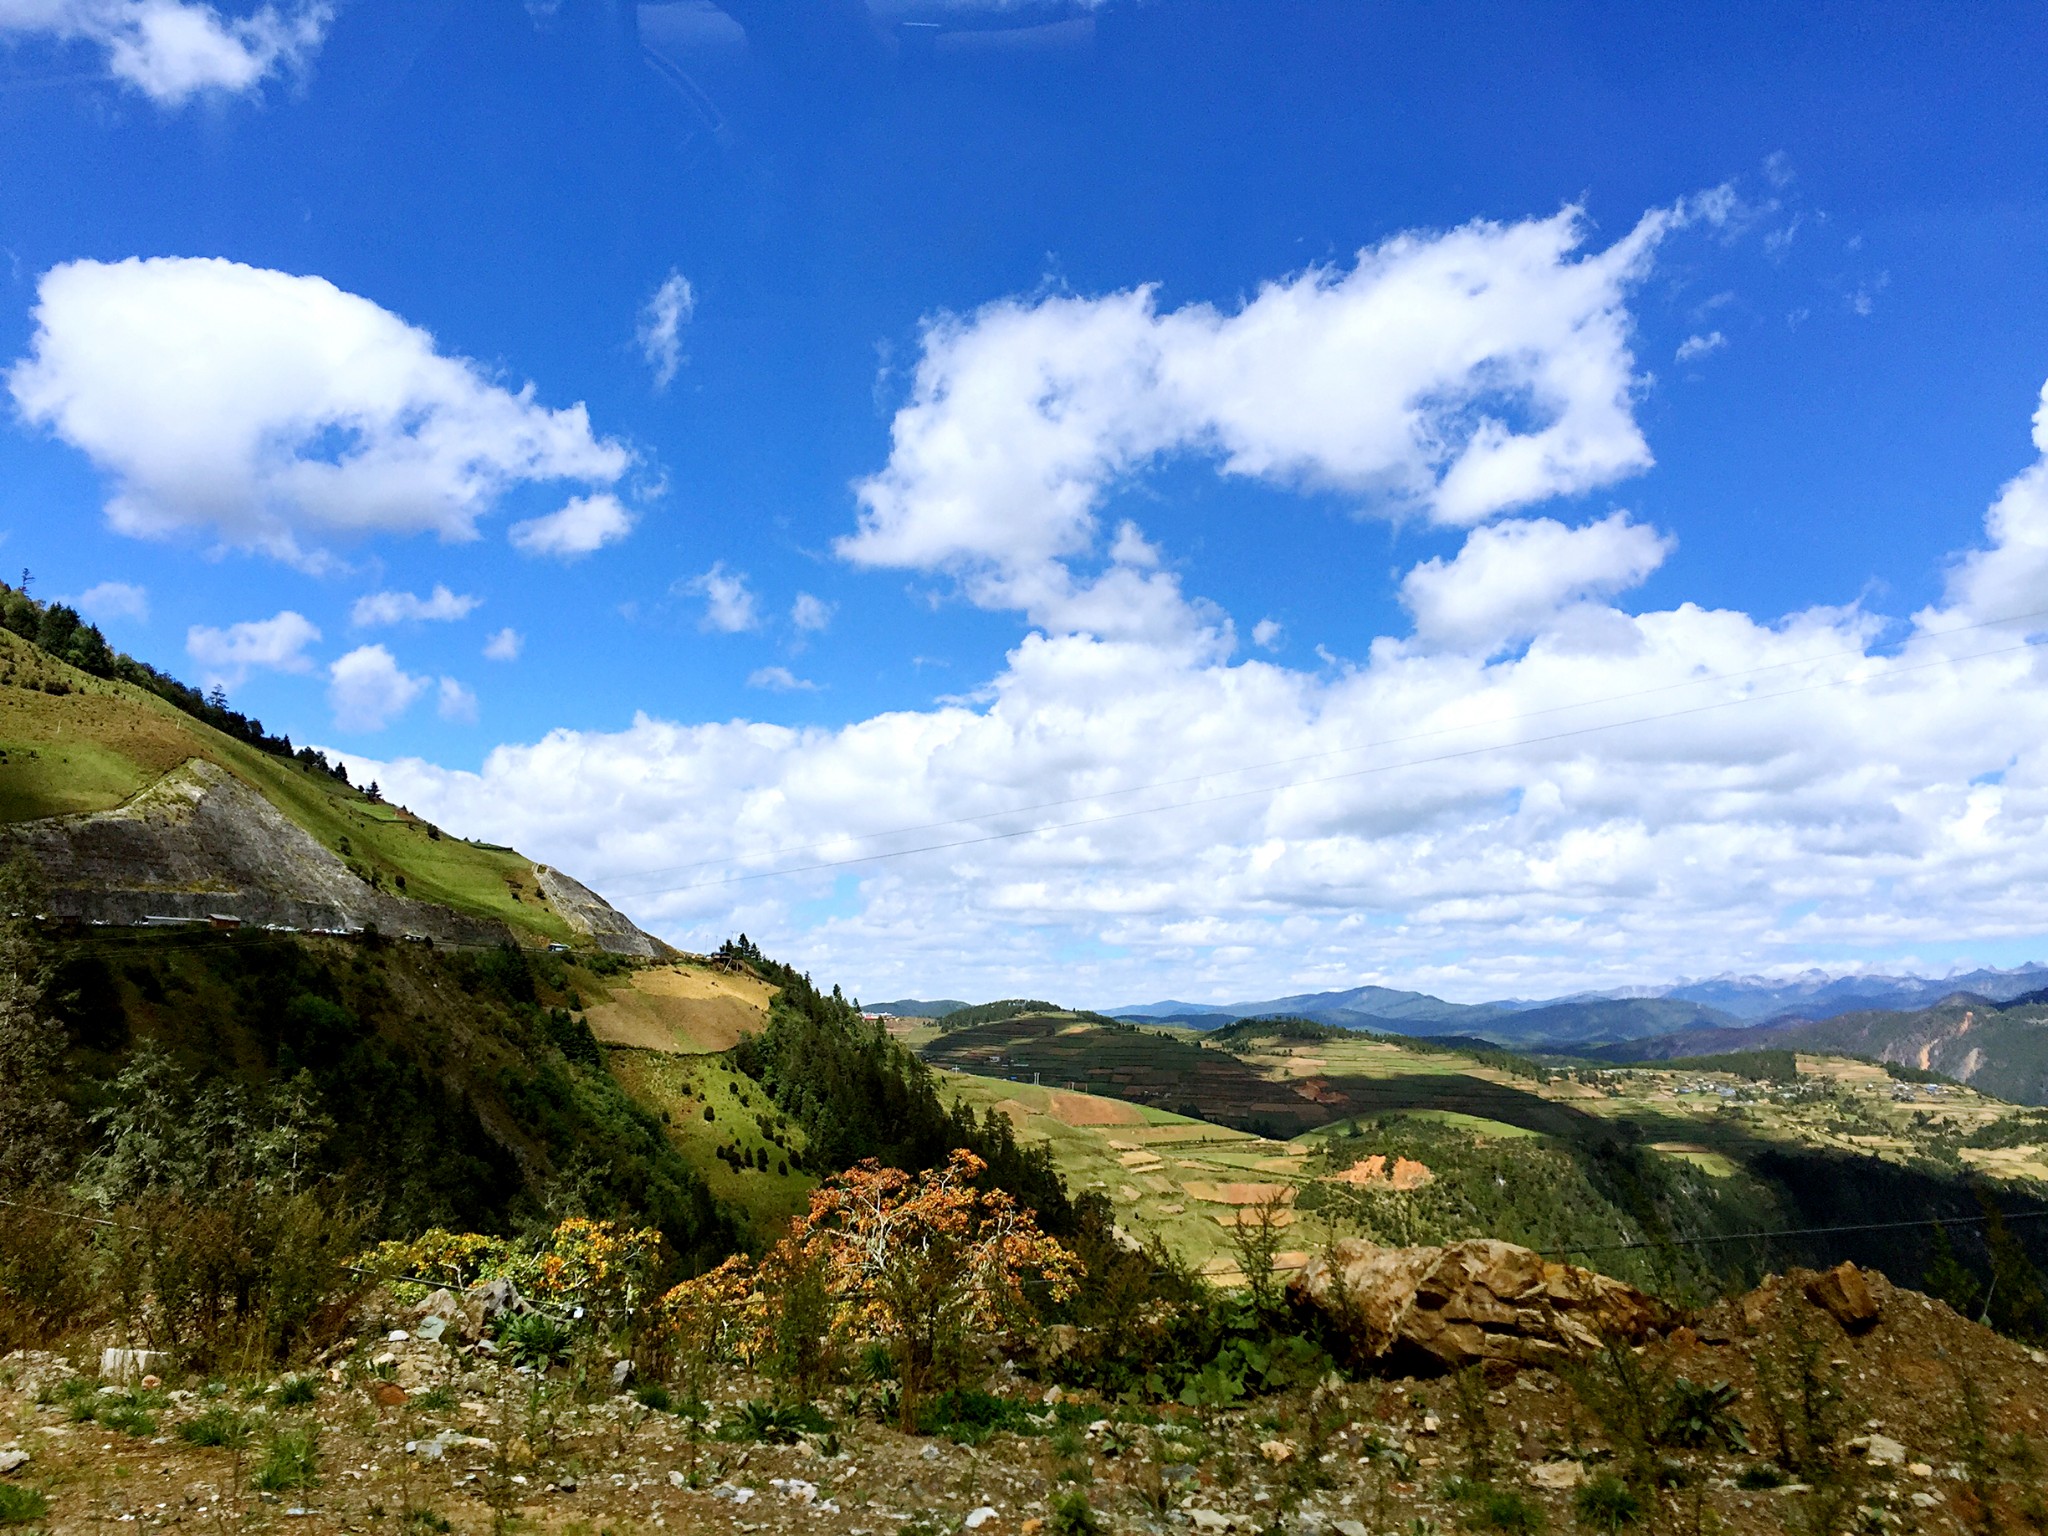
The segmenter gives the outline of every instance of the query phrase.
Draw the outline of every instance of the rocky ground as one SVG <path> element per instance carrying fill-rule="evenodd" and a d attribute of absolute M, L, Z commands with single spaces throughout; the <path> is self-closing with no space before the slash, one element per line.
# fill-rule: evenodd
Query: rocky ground
<path fill-rule="evenodd" d="M 1011 1373 L 991 1385 L 1031 1414 L 1028 1433 L 996 1433 L 977 1446 L 899 1434 L 846 1398 L 822 1403 L 834 1427 L 785 1446 L 746 1442 L 741 1404 L 768 1395 L 765 1383 L 734 1377 L 713 1394 L 714 1431 L 616 1392 L 602 1359 L 534 1376 L 455 1339 L 423 1340 L 387 1315 L 307 1373 L 242 1380 L 112 1383 L 99 1376 L 99 1342 L 75 1355 L 16 1353 L 0 1366 L 0 1516 L 55 1533 L 155 1525 L 220 1530 L 612 1533 L 670 1529 L 895 1536 L 906 1529 L 1055 1535 L 1074 1526 L 1077 1491 L 1105 1530 L 1367 1532 L 1585 1528 L 1600 1514 L 1579 1508 L 1585 1483 L 1645 1455 L 1666 1487 L 1639 1514 L 1642 1528 L 1678 1531 L 1977 1531 L 2048 1518 L 2039 1448 L 2048 1449 L 2048 1360 L 1871 1275 L 1867 1307 L 1797 1273 L 1703 1314 L 1586 1375 L 1495 1363 L 1473 1377 L 1335 1382 L 1219 1412 L 1112 1405 L 1052 1392 Z M 1732 1416 L 1753 1450 L 1683 1445 L 1682 1433 L 1646 1449 L 1614 1407 L 1636 1387 L 1666 1396 L 1677 1379 L 1732 1386 Z M 1807 1469 L 1788 1476 L 1772 1456 Z"/>

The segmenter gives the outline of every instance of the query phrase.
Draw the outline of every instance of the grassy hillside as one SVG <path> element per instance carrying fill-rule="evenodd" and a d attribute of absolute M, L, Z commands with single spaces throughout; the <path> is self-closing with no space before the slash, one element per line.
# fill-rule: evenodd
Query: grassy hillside
<path fill-rule="evenodd" d="M 0 823 L 114 808 L 181 762 L 200 757 L 236 774 L 371 884 L 396 894 L 503 921 L 534 940 L 568 942 L 575 935 L 541 895 L 532 863 L 517 853 L 452 837 L 399 807 L 372 798 L 312 760 L 262 749 L 217 729 L 136 684 L 90 675 L 0 627 Z"/>

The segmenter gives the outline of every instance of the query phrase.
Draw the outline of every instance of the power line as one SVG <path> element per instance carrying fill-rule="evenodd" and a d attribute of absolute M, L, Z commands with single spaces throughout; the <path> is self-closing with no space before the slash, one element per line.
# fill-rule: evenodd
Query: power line
<path fill-rule="evenodd" d="M 1669 683 L 1517 713 L 1492 720 L 1439 727 L 1425 731 L 1288 757 L 1210 770 L 1200 773 L 1000 809 L 976 814 L 856 834 L 864 840 L 908 835 L 979 823 L 993 818 L 1029 814 L 1154 790 L 1176 788 L 1233 775 L 1301 764 L 1355 753 L 1433 739 L 1457 732 L 1511 725 L 1576 710 L 1629 701 L 1718 682 L 1731 682 L 1789 669 L 1848 658 L 1867 659 L 1872 653 L 1864 648 L 1849 648 L 1745 669 L 1700 674 Z M 1922 638 L 1939 639 L 2048 617 L 2048 609 L 1992 619 L 1939 631 L 1924 632 Z M 621 874 L 617 879 L 626 882 L 654 875 L 685 872 L 730 863 L 730 859 L 708 859 L 667 866 L 655 866 Z M 809 843 L 782 846 L 755 857 L 780 858 L 833 846 L 844 838 L 837 837 Z M 2007 653 L 2022 645 L 1922 665 L 1943 665 Z M 694 888 L 688 885 L 651 890 L 642 894 L 664 894 Z M 813 868 L 834 867 L 828 864 L 775 873 L 798 873 Z M 1271 793 L 1295 785 L 1268 786 Z M 1920 669 L 1910 667 L 1895 669 L 1895 673 Z M 1855 679 L 1836 679 L 1830 683 L 1846 683 Z M 913 848 L 903 854 L 931 850 Z M 1166 806 L 1153 809 L 1173 809 L 1177 806 Z M 762 875 L 735 878 L 766 878 Z M 1760 695 L 1766 699 L 1781 695 Z"/>
<path fill-rule="evenodd" d="M 1858 678 L 1832 678 L 1766 693 L 1749 693 L 1733 698 L 1564 730 L 1510 742 L 1494 743 L 1193 799 L 1119 811 L 875 853 L 644 890 L 636 894 L 649 897 L 883 862 L 924 853 L 945 851 L 1106 824 L 1198 806 L 1210 806 L 1408 769 L 1439 765 L 1508 750 L 1540 746 L 1634 726 L 1691 717 L 1743 705 L 1799 696 L 1863 682 Z M 1966 662 L 2038 649 L 2039 642 L 2023 641 L 2018 644 L 1890 669 L 1886 679 Z M 1513 724 L 1523 716 L 1487 724 Z M 989 816 L 1018 813 L 997 811 Z M 962 823 L 983 818 L 961 818 Z"/>
<path fill-rule="evenodd" d="M 2002 1213 L 1995 1218 L 1989 1215 L 1965 1216 L 1761 1231 L 1670 1238 L 1601 1245 L 1557 1247 L 1539 1250 L 1547 1255 L 1589 1254 L 1684 1246 L 1696 1246 L 1711 1243 L 1761 1240 L 1935 1227 L 1984 1225 L 1993 1220 L 2016 1221 L 2048 1217 L 2048 1209 L 2015 1213 Z"/>

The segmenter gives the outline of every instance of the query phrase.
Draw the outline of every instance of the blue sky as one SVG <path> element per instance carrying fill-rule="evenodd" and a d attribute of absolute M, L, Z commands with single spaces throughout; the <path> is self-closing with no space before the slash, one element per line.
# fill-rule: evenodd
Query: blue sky
<path fill-rule="evenodd" d="M 130 0 L 0 0 L 0 337 L 14 413 L 0 440 L 0 562 L 96 607 L 115 642 L 381 774 L 419 809 L 564 865 L 682 944 L 745 929 L 866 994 L 1218 997 L 1380 979 L 1469 997 L 1772 967 L 2010 962 L 2048 952 L 2034 863 L 2048 797 L 2031 651 L 1982 658 L 2048 605 L 2030 515 L 2048 349 L 2048 116 L 2038 7 L 1717 8 L 1696 18 L 1612 8 L 845 0 L 835 5 L 174 5 L 175 28 Z M 1541 745 L 1533 718 L 1608 722 L 1760 683 L 1676 684 L 1765 668 L 1823 691 Z M 1264 796 L 1243 791 L 1440 748 L 1478 755 Z M 781 876 L 777 871 L 995 833 L 1002 841 Z M 1104 824 L 1104 814 L 1236 796 Z M 1490 419 L 1510 452 L 1473 454 Z"/>

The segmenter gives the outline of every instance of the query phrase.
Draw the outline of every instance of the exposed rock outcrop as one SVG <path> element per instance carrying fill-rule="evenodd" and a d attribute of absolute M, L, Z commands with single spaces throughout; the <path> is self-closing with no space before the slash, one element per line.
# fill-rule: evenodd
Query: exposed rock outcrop
<path fill-rule="evenodd" d="M 1443 1247 L 1391 1248 L 1347 1238 L 1327 1256 L 1316 1256 L 1288 1285 L 1293 1303 L 1323 1313 L 1359 1363 L 1379 1364 L 1390 1370 L 1427 1374 L 1495 1361 L 1520 1366 L 1548 1366 L 1596 1350 L 1609 1337 L 1640 1343 L 1654 1329 L 1669 1327 L 1677 1319 L 1663 1304 L 1623 1283 L 1583 1268 L 1549 1261 L 1531 1250 L 1495 1240 L 1472 1240 Z"/>
<path fill-rule="evenodd" d="M 353 930 L 373 925 L 388 935 L 418 934 L 440 942 L 491 945 L 512 937 L 503 923 L 378 891 L 353 874 L 342 860 L 230 771 L 200 758 L 178 766 L 114 810 L 28 821 L 0 827 L 0 854 L 25 847 L 40 864 L 54 913 L 91 922 L 137 924 L 152 916 L 204 920 L 217 915 L 299 930 Z"/>
<path fill-rule="evenodd" d="M 544 865 L 535 865 L 540 892 L 572 930 L 591 939 L 597 947 L 611 953 L 652 959 L 664 956 L 666 947 L 643 931 L 601 897 L 562 872 Z"/>

